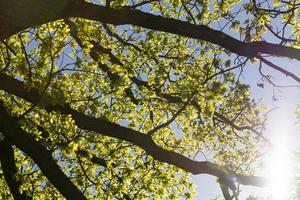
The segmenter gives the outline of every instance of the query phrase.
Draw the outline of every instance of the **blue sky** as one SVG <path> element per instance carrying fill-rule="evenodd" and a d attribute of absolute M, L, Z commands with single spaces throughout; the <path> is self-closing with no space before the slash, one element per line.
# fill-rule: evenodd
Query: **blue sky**
<path fill-rule="evenodd" d="M 270 108 L 279 106 L 280 107 L 272 112 L 269 118 L 268 124 L 269 124 L 265 134 L 271 138 L 274 136 L 274 128 L 277 124 L 281 122 L 281 118 L 283 118 L 282 123 L 289 122 L 289 126 L 292 126 L 295 120 L 294 111 L 298 103 L 298 99 L 300 99 L 300 89 L 295 87 L 291 88 L 286 88 L 276 89 L 275 93 L 278 98 L 278 102 L 273 100 L 273 89 L 271 85 L 266 83 L 264 88 L 257 87 L 257 83 L 261 77 L 258 72 L 258 63 L 256 64 L 249 64 L 244 68 L 243 77 L 241 81 L 251 86 L 251 94 L 253 98 L 257 100 L 261 98 L 261 102 L 270 107 Z M 197 186 L 197 195 L 195 199 L 207 200 L 218 195 L 222 198 L 222 195 L 219 186 L 216 182 L 216 178 L 212 176 L 206 175 L 191 175 L 192 179 Z M 292 85 L 296 84 L 296 83 L 282 74 L 275 71 L 266 66 L 263 69 L 264 73 L 272 75 L 274 78 L 274 82 L 281 85 Z M 294 72 L 300 71 L 296 68 L 300 67 L 299 62 L 288 60 L 289 59 L 275 58 L 275 59 L 270 57 L 266 59 L 268 59 L 282 67 L 290 70 Z M 241 199 L 246 199 L 247 196 L 252 193 L 262 193 L 265 189 L 244 186 L 242 188 Z M 292 138 L 293 141 L 299 140 L 298 131 L 299 131 L 296 127 L 289 129 L 289 132 L 281 132 L 288 137 Z M 266 38 L 274 42 L 273 38 L 267 36 Z M 295 143 L 293 148 L 296 148 L 297 143 Z M 233 34 L 237 38 L 238 34 Z M 230 30 L 230 35 L 233 35 L 231 31 Z M 262 173 L 260 170 L 258 173 Z"/>
<path fill-rule="evenodd" d="M 274 89 L 272 85 L 265 83 L 263 88 L 257 86 L 257 84 L 260 80 L 261 76 L 259 73 L 259 63 L 252 64 L 249 62 L 244 69 L 242 78 L 240 79 L 242 83 L 249 84 L 251 88 L 251 97 L 258 100 L 269 108 L 279 107 L 271 112 L 268 118 L 268 124 L 264 135 L 272 139 L 281 138 L 285 138 L 290 141 L 289 145 L 292 150 L 296 150 L 300 143 L 300 139 L 299 128 L 295 124 L 296 120 L 295 111 L 300 99 L 300 87 L 280 88 Z M 208 175 L 196 175 L 198 176 L 191 175 L 192 179 L 197 186 L 197 195 L 195 199 L 207 200 L 218 195 L 223 199 L 219 186 L 216 182 L 216 178 Z M 267 75 L 271 75 L 274 83 L 280 85 L 300 85 L 300 84 L 267 66 L 263 65 L 262 72 Z M 267 60 L 271 61 L 279 66 L 292 72 L 300 76 L 300 62 L 284 58 L 266 57 Z M 248 186 L 241 186 L 242 191 L 239 199 L 245 199 L 251 194 L 264 195 L 269 190 L 266 188 L 260 188 Z M 269 33 L 264 35 L 264 39 L 275 44 L 279 40 Z M 272 19 L 271 24 L 276 27 L 276 26 L 281 27 L 280 18 L 278 19 Z M 235 33 L 228 29 L 223 30 L 235 38 L 239 38 L 239 34 Z M 242 12 L 237 19 L 242 20 L 251 17 Z M 257 171 L 257 175 L 266 175 L 263 169 Z M 279 100 L 274 101 L 273 97 L 274 93 Z M 265 160 L 270 156 L 273 150 L 267 154 Z M 285 161 L 279 159 L 276 164 L 279 164 Z M 238 5 L 232 9 L 239 9 L 241 4 Z M 284 130 L 277 130 L 284 126 Z M 213 28 L 218 29 L 217 25 Z M 250 1 L 241 1 L 245 3 Z M 277 148 L 275 144 L 273 148 Z M 273 2 L 270 0 L 269 3 Z"/>
<path fill-rule="evenodd" d="M 264 88 L 258 87 L 257 83 L 261 78 L 258 68 L 259 67 L 258 63 L 254 64 L 248 63 L 244 69 L 242 82 L 251 85 L 251 96 L 255 99 L 259 100 L 270 108 L 279 107 L 269 115 L 268 125 L 269 124 L 265 133 L 269 138 L 275 137 L 274 126 L 276 130 L 277 125 L 281 122 L 280 118 L 284 118 L 285 124 L 288 120 L 290 128 L 289 132 L 281 132 L 285 135 L 295 141 L 300 139 L 298 135 L 298 128 L 292 126 L 295 121 L 295 117 L 294 112 L 298 103 L 298 99 L 300 99 L 300 89 L 295 87 L 291 88 L 282 88 L 273 90 L 273 87 L 269 84 L 265 83 Z M 222 195 L 219 186 L 216 182 L 216 178 L 209 175 L 191 175 L 193 181 L 197 187 L 197 195 L 195 199 L 207 200 L 218 195 L 222 198 Z M 281 85 L 295 85 L 296 83 L 292 80 L 264 65 L 263 70 L 264 74 L 272 75 L 274 83 Z M 286 59 L 269 57 L 267 59 L 286 69 L 290 70 L 297 73 L 300 63 L 295 61 Z M 242 186 L 241 199 L 244 199 L 251 194 L 261 194 L 265 192 L 266 188 L 259 188 L 248 186 Z M 225 29 L 231 36 L 239 38 L 239 34 L 226 29 Z M 272 42 L 277 42 L 273 36 L 266 35 L 265 39 Z M 243 14 L 238 19 L 244 19 L 250 17 Z M 273 100 L 274 90 L 278 101 Z M 262 171 L 258 169 L 257 174 L 264 175 Z M 142 10 L 147 12 L 147 7 L 144 6 Z M 235 9 L 239 8 L 241 4 L 239 4 Z M 293 146 L 297 146 L 296 142 Z M 279 23 L 277 21 L 272 23 Z M 200 157 L 196 159 L 202 159 Z"/>
<path fill-rule="evenodd" d="M 261 77 L 258 70 L 258 64 L 249 64 L 244 68 L 243 77 L 241 81 L 251 86 L 251 95 L 254 99 L 261 100 L 261 102 L 270 108 L 279 107 L 270 113 L 268 120 L 268 125 L 265 134 L 268 138 L 277 137 L 276 133 L 274 132 L 274 128 L 276 129 L 280 123 L 284 124 L 290 128 L 286 131 L 284 130 L 280 133 L 285 137 L 290 138 L 291 141 L 300 141 L 299 128 L 293 125 L 296 121 L 294 112 L 299 102 L 300 96 L 300 88 L 295 87 L 275 89 L 275 93 L 278 98 L 278 102 L 273 100 L 273 87 L 269 84 L 266 83 L 264 88 L 257 87 L 257 83 Z M 199 175 L 195 176 L 191 175 L 192 179 L 197 186 L 197 191 L 198 193 L 195 199 L 207 200 L 218 195 L 222 198 L 221 190 L 216 182 L 216 178 L 208 175 Z M 274 82 L 279 85 L 297 85 L 297 83 L 284 75 L 265 66 L 263 69 L 264 74 L 272 75 Z M 278 58 L 267 58 L 282 67 L 296 73 L 300 74 L 299 71 L 300 63 L 294 60 Z M 261 195 L 268 191 L 266 188 L 260 188 L 248 186 L 242 186 L 241 199 L 245 199 L 250 194 L 256 194 Z M 297 149 L 297 146 L 299 146 L 300 142 L 291 143 L 293 149 Z M 261 170 L 257 170 L 257 174 L 265 175 Z M 279 160 L 277 162 L 285 162 Z"/>

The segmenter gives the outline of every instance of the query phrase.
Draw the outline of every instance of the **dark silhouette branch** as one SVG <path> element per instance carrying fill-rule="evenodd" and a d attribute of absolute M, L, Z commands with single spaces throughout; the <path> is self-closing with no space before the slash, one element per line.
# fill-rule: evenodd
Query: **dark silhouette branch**
<path fill-rule="evenodd" d="M 23 191 L 23 193 L 20 192 L 20 187 L 22 183 L 17 177 L 17 169 L 14 156 L 14 151 L 12 145 L 5 139 L 4 139 L 0 141 L 0 155 L 1 167 L 6 182 L 14 199 L 20 200 L 33 199 Z"/>
<path fill-rule="evenodd" d="M 141 2 L 131 6 L 127 6 L 124 8 L 132 9 L 136 9 L 138 7 L 148 4 L 153 2 L 157 2 L 161 0 L 149 0 L 147 1 Z"/>
<path fill-rule="evenodd" d="M 165 123 L 161 124 L 146 134 L 150 135 L 150 136 L 158 130 L 168 125 L 176 119 L 176 118 L 187 105 L 188 102 L 184 102 L 181 97 L 171 95 L 162 93 L 159 89 L 151 87 L 146 81 L 143 81 L 135 77 L 130 77 L 132 82 L 139 86 L 143 86 L 155 92 L 159 96 L 165 99 L 171 103 L 181 103 L 185 105 L 169 120 Z M 89 54 L 96 63 L 98 60 L 98 54 L 106 54 L 109 56 L 112 63 L 117 64 L 124 67 L 124 64 L 108 49 L 107 49 L 98 42 L 94 41 L 89 41 L 93 44 L 93 48 L 91 49 Z M 248 126 L 242 127 L 237 126 L 233 122 L 229 120 L 224 116 L 217 112 L 213 114 L 224 122 L 231 126 L 237 130 L 243 130 L 247 129 L 252 131 L 260 137 L 264 137 L 253 128 Z M 69 27 L 71 31 L 70 33 L 71 35 L 82 49 L 86 48 L 85 47 L 82 42 L 77 33 L 76 24 L 70 20 L 66 19 L 65 22 Z M 112 73 L 107 65 L 101 64 L 99 68 L 106 72 L 111 81 L 115 81 L 120 78 L 120 75 L 116 73 Z M 247 58 L 245 61 L 238 65 L 215 74 L 205 79 L 204 83 L 216 76 L 220 74 L 224 73 L 230 70 L 244 65 L 248 60 Z M 130 88 L 126 88 L 125 93 L 131 100 L 134 104 L 139 104 L 139 99 L 135 98 Z M 196 101 L 191 101 L 191 103 L 195 108 L 199 107 Z M 123 40 L 118 38 L 118 40 Z"/>
<path fill-rule="evenodd" d="M 299 83 L 300 83 L 300 77 L 299 77 L 293 73 L 286 70 L 271 62 L 260 56 L 256 57 L 261 60 L 263 63 L 276 70 L 280 72 L 288 77 L 292 78 L 293 79 Z"/>
<path fill-rule="evenodd" d="M 106 162 L 105 160 L 94 155 L 91 155 L 90 161 L 95 164 L 100 165 L 98 166 L 102 166 L 106 168 L 107 166 Z M 89 155 L 90 155 L 88 151 L 82 149 L 78 149 L 80 150 L 77 150 L 77 153 L 81 156 L 85 157 L 89 157 Z"/>
<path fill-rule="evenodd" d="M 254 42 L 243 42 L 228 35 L 220 31 L 215 30 L 205 25 L 197 25 L 175 19 L 159 16 L 133 9 L 129 9 L 125 8 L 121 9 L 115 9 L 88 3 L 82 0 L 46 0 L 42 1 L 36 0 L 26 0 L 22 1 L 22 5 L 15 0 L 10 1 L 0 0 L 0 11 L 1 15 L 0 20 L 1 25 L 0 32 L 0 39 L 4 39 L 22 30 L 52 21 L 72 17 L 78 17 L 115 25 L 123 25 L 130 24 L 145 28 L 179 35 L 209 42 L 215 44 L 241 56 L 252 58 L 261 54 L 267 54 L 271 55 L 291 58 L 300 60 L 300 49 L 275 44 L 262 41 Z M 18 12 L 18 15 L 13 14 Z"/>
<path fill-rule="evenodd" d="M 154 133 L 163 128 L 166 127 L 171 124 L 186 107 L 188 104 L 188 102 L 186 102 L 183 107 L 178 110 L 171 118 L 164 123 L 161 124 L 157 126 L 148 132 L 147 135 L 152 136 Z"/>
<path fill-rule="evenodd" d="M 220 184 L 219 182 L 220 188 L 222 192 L 223 196 L 225 200 L 233 200 L 233 199 L 230 194 L 229 189 L 227 186 L 220 182 Z"/>
<path fill-rule="evenodd" d="M 115 138 L 129 142 L 142 148 L 147 154 L 152 156 L 156 160 L 170 164 L 178 167 L 193 174 L 209 174 L 221 178 L 230 182 L 232 181 L 236 181 L 241 184 L 246 185 L 262 186 L 266 185 L 266 179 L 261 177 L 240 175 L 227 170 L 222 167 L 207 161 L 194 161 L 178 153 L 166 150 L 156 144 L 151 138 L 151 137 L 139 132 L 113 123 L 108 121 L 83 114 L 69 107 L 70 106 L 52 105 L 45 97 L 42 102 L 44 103 L 39 105 L 48 111 L 57 111 L 66 114 L 70 114 L 79 128 Z M 31 89 L 30 91 L 26 91 L 23 83 L 22 82 L 4 74 L 0 74 L 0 89 L 24 99 L 32 103 L 36 103 L 41 97 L 36 89 Z"/>
<path fill-rule="evenodd" d="M 92 184 L 96 185 L 97 183 L 90 178 L 87 174 L 83 166 L 83 164 L 80 158 L 80 156 L 87 158 L 89 161 L 97 165 L 101 166 L 105 168 L 107 168 L 107 164 L 105 160 L 105 159 L 99 157 L 89 153 L 88 151 L 79 148 L 76 152 L 76 156 L 78 160 L 78 162 L 82 170 L 82 171 L 86 177 Z M 39 126 L 39 131 L 43 132 L 42 133 L 42 136 L 46 136 L 44 138 L 49 136 L 49 134 L 43 127 Z M 130 196 L 127 194 L 123 192 L 122 192 L 125 199 L 127 200 L 131 200 Z M 122 178 L 117 175 L 116 175 L 118 182 L 122 182 Z M 67 145 L 66 143 L 65 145 Z M 112 166 L 114 166 L 113 164 Z"/>
<path fill-rule="evenodd" d="M 23 130 L 15 120 L 6 110 L 1 101 L 0 103 L 0 119 L 1 123 L 0 126 L 0 130 L 4 135 L 9 142 L 15 145 L 33 159 L 33 160 L 39 167 L 42 172 L 53 185 L 65 198 L 70 199 L 79 199 L 86 200 L 85 196 L 81 192 L 70 180 L 61 170 L 52 157 L 52 156 L 48 150 L 33 138 L 33 137 Z"/>
<path fill-rule="evenodd" d="M 198 39 L 213 43 L 241 56 L 252 58 L 260 54 L 268 54 L 278 56 L 282 56 L 291 58 L 300 59 L 300 50 L 295 48 L 264 42 L 249 42 L 251 43 L 242 42 L 222 32 L 215 30 L 204 25 L 195 25 L 187 22 L 146 13 L 138 10 L 122 9 L 117 10 L 88 3 L 79 0 L 77 3 L 73 3 L 68 10 L 67 17 L 79 17 L 98 21 L 115 25 L 119 25 L 130 24 L 159 31 L 180 35 L 191 38 Z"/>

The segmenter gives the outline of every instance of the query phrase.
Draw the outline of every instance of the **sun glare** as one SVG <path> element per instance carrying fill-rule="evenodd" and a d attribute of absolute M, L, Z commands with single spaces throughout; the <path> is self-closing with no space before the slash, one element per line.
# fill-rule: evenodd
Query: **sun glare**
<path fill-rule="evenodd" d="M 285 122 L 281 117 L 281 121 L 277 123 L 274 123 L 273 130 L 270 137 L 271 142 L 273 146 L 271 150 L 267 156 L 265 172 L 270 181 L 268 189 L 268 196 L 270 196 L 272 200 L 288 200 L 291 193 L 291 188 L 294 174 L 293 171 L 294 160 L 292 158 L 292 143 L 289 132 L 292 126 L 289 122 Z"/>
<path fill-rule="evenodd" d="M 272 198 L 272 200 L 287 200 L 289 196 L 290 192 L 290 188 L 292 176 L 291 170 L 292 161 L 290 157 L 289 156 L 290 151 L 289 153 L 283 146 L 281 147 L 277 147 L 276 149 L 272 150 L 271 154 L 269 158 L 267 170 L 268 178 L 270 178 L 270 181 L 269 192 Z"/>

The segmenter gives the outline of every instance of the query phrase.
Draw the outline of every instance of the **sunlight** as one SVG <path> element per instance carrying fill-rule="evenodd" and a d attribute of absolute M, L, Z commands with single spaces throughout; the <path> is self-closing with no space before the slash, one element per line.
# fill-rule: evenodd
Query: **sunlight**
<path fill-rule="evenodd" d="M 292 142 L 291 135 L 289 131 L 293 125 L 285 121 L 281 117 L 280 122 L 276 120 L 279 123 L 274 123 L 272 135 L 270 137 L 271 142 L 273 146 L 270 152 L 268 153 L 267 158 L 265 173 L 270 181 L 270 185 L 268 188 L 268 196 L 270 196 L 272 200 L 288 200 L 291 193 L 291 189 L 294 172 L 293 174 L 293 170 L 294 161 L 291 156 L 292 150 Z"/>
<path fill-rule="evenodd" d="M 268 176 L 270 179 L 270 186 L 269 190 L 271 197 L 272 195 L 272 200 L 283 200 L 288 199 L 289 194 L 290 192 L 289 188 L 290 188 L 292 174 L 291 173 L 291 166 L 292 162 L 289 156 L 288 155 L 289 153 L 286 148 L 281 145 L 275 149 L 273 149 L 269 158 L 269 161 L 267 169 L 268 169 Z"/>

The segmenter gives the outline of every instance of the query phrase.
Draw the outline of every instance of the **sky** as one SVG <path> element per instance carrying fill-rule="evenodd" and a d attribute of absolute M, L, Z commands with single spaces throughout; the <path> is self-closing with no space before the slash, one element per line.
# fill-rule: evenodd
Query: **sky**
<path fill-rule="evenodd" d="M 275 93 L 278 100 L 274 102 L 273 95 L 274 90 L 271 85 L 266 83 L 263 88 L 257 86 L 257 82 L 261 79 L 258 69 L 258 63 L 254 64 L 249 64 L 245 67 L 241 81 L 251 86 L 251 95 L 254 99 L 259 100 L 270 108 L 279 107 L 269 115 L 268 126 L 265 135 L 271 139 L 275 146 L 276 151 L 281 148 L 280 144 L 285 144 L 284 149 L 288 145 L 290 151 L 295 150 L 300 144 L 300 136 L 299 132 L 300 128 L 294 126 L 295 120 L 294 112 L 298 103 L 300 102 L 300 89 L 296 87 L 275 89 Z M 197 188 L 197 195 L 194 199 L 206 200 L 210 200 L 210 198 L 218 196 L 222 197 L 221 191 L 219 186 L 216 182 L 216 178 L 214 176 L 206 175 L 190 175 Z M 266 158 L 270 158 L 274 155 L 277 159 L 275 162 L 266 160 L 266 168 L 257 171 L 258 175 L 268 176 L 273 177 L 272 172 L 277 173 L 280 169 L 273 171 L 268 168 L 269 162 L 283 168 L 287 166 L 281 166 L 281 163 L 286 163 L 289 158 L 289 151 L 285 151 L 283 155 L 275 154 L 272 151 L 267 154 Z M 297 85 L 294 81 L 284 76 L 284 75 L 273 70 L 268 67 L 264 67 L 263 70 L 265 74 L 272 75 L 274 83 L 281 85 Z M 266 58 L 280 66 L 293 72 L 299 72 L 300 62 L 281 58 Z M 273 192 L 267 188 L 259 188 L 248 186 L 243 186 L 240 198 L 244 199 L 251 194 L 256 194 L 264 196 Z M 273 178 L 274 182 L 283 182 L 279 180 L 280 176 Z M 284 200 L 282 194 L 275 194 L 280 200 Z M 271 42 L 273 38 L 269 38 Z M 284 190 L 281 186 L 280 190 Z M 277 197 L 271 198 L 275 200 Z M 276 190 L 276 185 L 273 186 Z"/>
<path fill-rule="evenodd" d="M 261 188 L 249 186 L 242 186 L 240 199 L 245 199 L 251 194 L 265 197 L 269 197 L 273 200 L 287 200 L 287 194 L 292 193 L 284 186 L 284 177 L 294 175 L 289 173 L 284 174 L 283 171 L 288 172 L 293 170 L 289 167 L 293 165 L 291 155 L 294 150 L 300 150 L 300 126 L 295 124 L 296 120 L 295 111 L 300 101 L 300 87 L 287 87 L 274 89 L 272 85 L 264 83 L 264 88 L 258 87 L 257 84 L 261 79 L 259 72 L 259 63 L 252 64 L 249 62 L 245 67 L 241 78 L 241 82 L 250 85 L 251 89 L 251 97 L 255 99 L 270 108 L 277 108 L 268 115 L 268 123 L 264 135 L 269 138 L 273 146 L 264 158 L 264 168 L 257 170 L 256 175 L 271 177 L 271 181 L 275 184 L 267 188 Z M 216 178 L 209 175 L 190 175 L 197 188 L 197 196 L 193 199 L 209 200 L 213 197 L 219 196 L 224 199 L 219 186 L 216 182 Z M 289 85 L 300 85 L 299 83 L 274 70 L 264 64 L 262 70 L 264 74 L 272 76 L 272 80 L 275 84 L 284 86 Z M 285 58 L 266 57 L 267 60 L 271 61 L 281 67 L 300 76 L 300 62 L 298 61 Z M 266 41 L 277 43 L 278 39 L 268 33 L 263 36 Z M 280 18 L 276 19 L 271 19 L 271 25 L 281 27 Z M 223 30 L 235 38 L 239 38 L 238 35 L 227 29 Z M 243 20 L 250 17 L 242 12 L 237 18 Z M 241 4 L 232 9 L 239 9 Z M 275 102 L 273 98 L 274 93 L 277 99 Z M 267 1 L 272 4 L 272 0 Z M 241 1 L 245 3 L 250 1 Z M 287 30 L 286 35 L 289 33 Z M 218 29 L 217 27 L 212 27 Z"/>
<path fill-rule="evenodd" d="M 254 64 L 247 64 L 244 69 L 243 76 L 241 79 L 242 83 L 250 84 L 251 88 L 251 97 L 261 102 L 270 108 L 277 108 L 269 114 L 268 125 L 265 134 L 272 142 L 276 147 L 266 155 L 266 165 L 264 169 L 259 169 L 256 174 L 270 177 L 275 176 L 271 173 L 276 173 L 278 176 L 279 171 L 287 166 L 281 166 L 281 163 L 286 163 L 289 158 L 289 151 L 280 151 L 285 153 L 281 156 L 274 151 L 281 150 L 280 142 L 290 147 L 290 151 L 295 150 L 300 143 L 294 141 L 300 141 L 299 127 L 294 126 L 295 120 L 294 112 L 300 99 L 300 89 L 297 87 L 274 89 L 270 84 L 265 83 L 264 88 L 258 87 L 257 84 L 261 78 L 258 68 L 258 63 Z M 197 188 L 197 195 L 194 199 L 209 200 L 213 197 L 219 196 L 223 197 L 219 186 L 216 182 L 216 178 L 214 176 L 206 175 L 190 175 Z M 281 74 L 266 66 L 262 68 L 264 73 L 272 76 L 274 83 L 281 85 L 296 85 L 297 83 Z M 245 199 L 251 194 L 255 194 L 265 196 L 273 192 L 270 188 L 260 188 L 248 186 L 243 186 L 240 198 Z M 267 59 L 275 63 L 284 68 L 295 72 L 299 71 L 300 63 L 295 61 L 281 58 L 275 58 L 271 57 Z M 280 167 L 270 171 L 270 163 L 274 164 Z M 277 42 L 272 37 L 267 35 L 265 39 L 273 42 Z M 274 177 L 273 182 L 283 182 L 277 178 L 279 177 Z M 229 34 L 237 38 L 239 34 L 233 34 L 231 30 Z M 283 200 L 284 197 L 276 193 L 274 195 Z M 268 160 L 268 158 L 276 157 L 275 162 Z M 274 101 L 273 97 L 274 93 L 279 100 Z M 147 11 L 147 7 L 143 6 L 143 11 Z M 273 200 L 277 200 L 276 197 L 271 196 Z M 247 16 L 241 15 L 242 19 Z M 280 186 L 281 190 L 285 190 Z M 285 173 L 280 175 L 285 176 Z M 274 188 L 277 189 L 275 184 Z"/>
<path fill-rule="evenodd" d="M 268 125 L 264 135 L 269 138 L 273 144 L 274 142 L 274 148 L 266 156 L 266 167 L 257 171 L 257 175 L 273 177 L 272 181 L 277 182 L 281 182 L 284 180 L 279 180 L 279 171 L 287 167 L 280 164 L 285 163 L 292 164 L 287 162 L 291 151 L 297 149 L 300 143 L 299 128 L 295 126 L 295 117 L 294 112 L 300 99 L 300 89 L 297 87 L 274 89 L 270 84 L 265 83 L 264 88 L 258 87 L 257 84 L 261 78 L 258 68 L 258 63 L 254 64 L 248 64 L 244 69 L 243 76 L 241 79 L 242 83 L 250 84 L 251 88 L 251 97 L 261 102 L 270 108 L 277 108 L 268 116 Z M 223 197 L 219 186 L 216 182 L 216 178 L 214 176 L 206 175 L 191 175 L 192 180 L 197 187 L 197 195 L 194 199 L 206 200 L 210 200 L 210 198 L 218 196 Z M 284 200 L 284 197 L 267 188 L 260 188 L 248 186 L 243 186 L 240 198 L 245 199 L 251 194 L 256 194 L 264 196 L 273 193 L 276 197 L 272 196 L 272 200 Z M 281 74 L 265 66 L 263 70 L 264 73 L 272 76 L 274 83 L 281 85 L 296 85 L 297 83 Z M 292 72 L 299 72 L 300 62 L 293 61 L 287 59 L 271 57 L 267 59 Z M 277 41 L 267 35 L 265 39 L 273 42 Z M 270 170 L 270 163 L 280 167 Z M 233 34 L 231 30 L 229 34 L 237 38 L 239 34 Z M 290 148 L 283 148 L 286 150 L 282 150 L 282 143 Z M 274 92 L 278 100 L 274 101 L 273 97 Z M 147 7 L 143 6 L 143 11 L 147 11 Z M 277 151 L 284 152 L 284 154 L 278 154 Z M 271 161 L 269 160 L 273 157 L 278 158 Z M 246 17 L 243 13 L 242 15 L 242 19 Z M 276 173 L 278 177 L 275 176 L 271 173 Z M 196 160 L 202 160 L 201 157 Z M 280 186 L 281 190 L 285 190 Z M 243 1 L 248 3 L 248 0 Z M 280 175 L 285 176 L 285 173 Z M 277 189 L 275 184 L 274 188 Z"/>
<path fill-rule="evenodd" d="M 300 88 L 296 87 L 280 88 L 274 90 L 275 94 L 278 99 L 277 101 L 273 101 L 273 87 L 269 84 L 265 83 L 263 88 L 256 86 L 261 77 L 258 70 L 258 63 L 256 64 L 249 64 L 245 66 L 241 82 L 251 85 L 251 95 L 254 99 L 259 100 L 264 104 L 270 108 L 277 108 L 271 112 L 268 118 L 268 125 L 265 134 L 272 142 L 275 146 L 274 149 L 282 150 L 281 146 L 283 143 L 286 152 L 281 156 L 273 152 L 278 150 L 272 150 L 266 154 L 265 165 L 265 169 L 261 169 L 257 171 L 257 175 L 273 177 L 272 181 L 279 184 L 283 181 L 278 177 L 274 176 L 270 167 L 270 162 L 275 165 L 278 166 L 274 173 L 278 176 L 286 176 L 286 174 L 280 174 L 287 166 L 281 166 L 281 163 L 286 163 L 289 165 L 288 161 L 293 162 L 290 158 L 290 152 L 286 151 L 288 145 L 290 151 L 296 150 L 300 143 L 300 136 L 299 132 L 300 128 L 295 125 L 296 120 L 295 111 L 300 99 Z M 207 200 L 218 195 L 222 198 L 221 191 L 215 177 L 207 175 L 199 175 L 195 176 L 191 175 L 192 179 L 197 186 L 197 195 L 195 199 Z M 272 76 L 275 84 L 282 85 L 297 85 L 297 83 L 284 75 L 265 66 L 263 70 L 264 73 Z M 273 191 L 269 188 L 260 188 L 249 186 L 243 186 L 240 198 L 245 199 L 251 194 L 255 194 L 263 196 L 269 196 Z M 278 58 L 267 58 L 282 67 L 296 73 L 300 74 L 299 67 L 300 63 L 294 60 Z M 272 156 L 276 157 L 275 161 L 269 161 Z M 277 197 L 272 197 L 273 200 L 277 199 L 281 194 Z M 291 193 L 291 191 L 287 191 L 286 193 Z M 288 169 L 287 171 L 292 171 Z"/>

